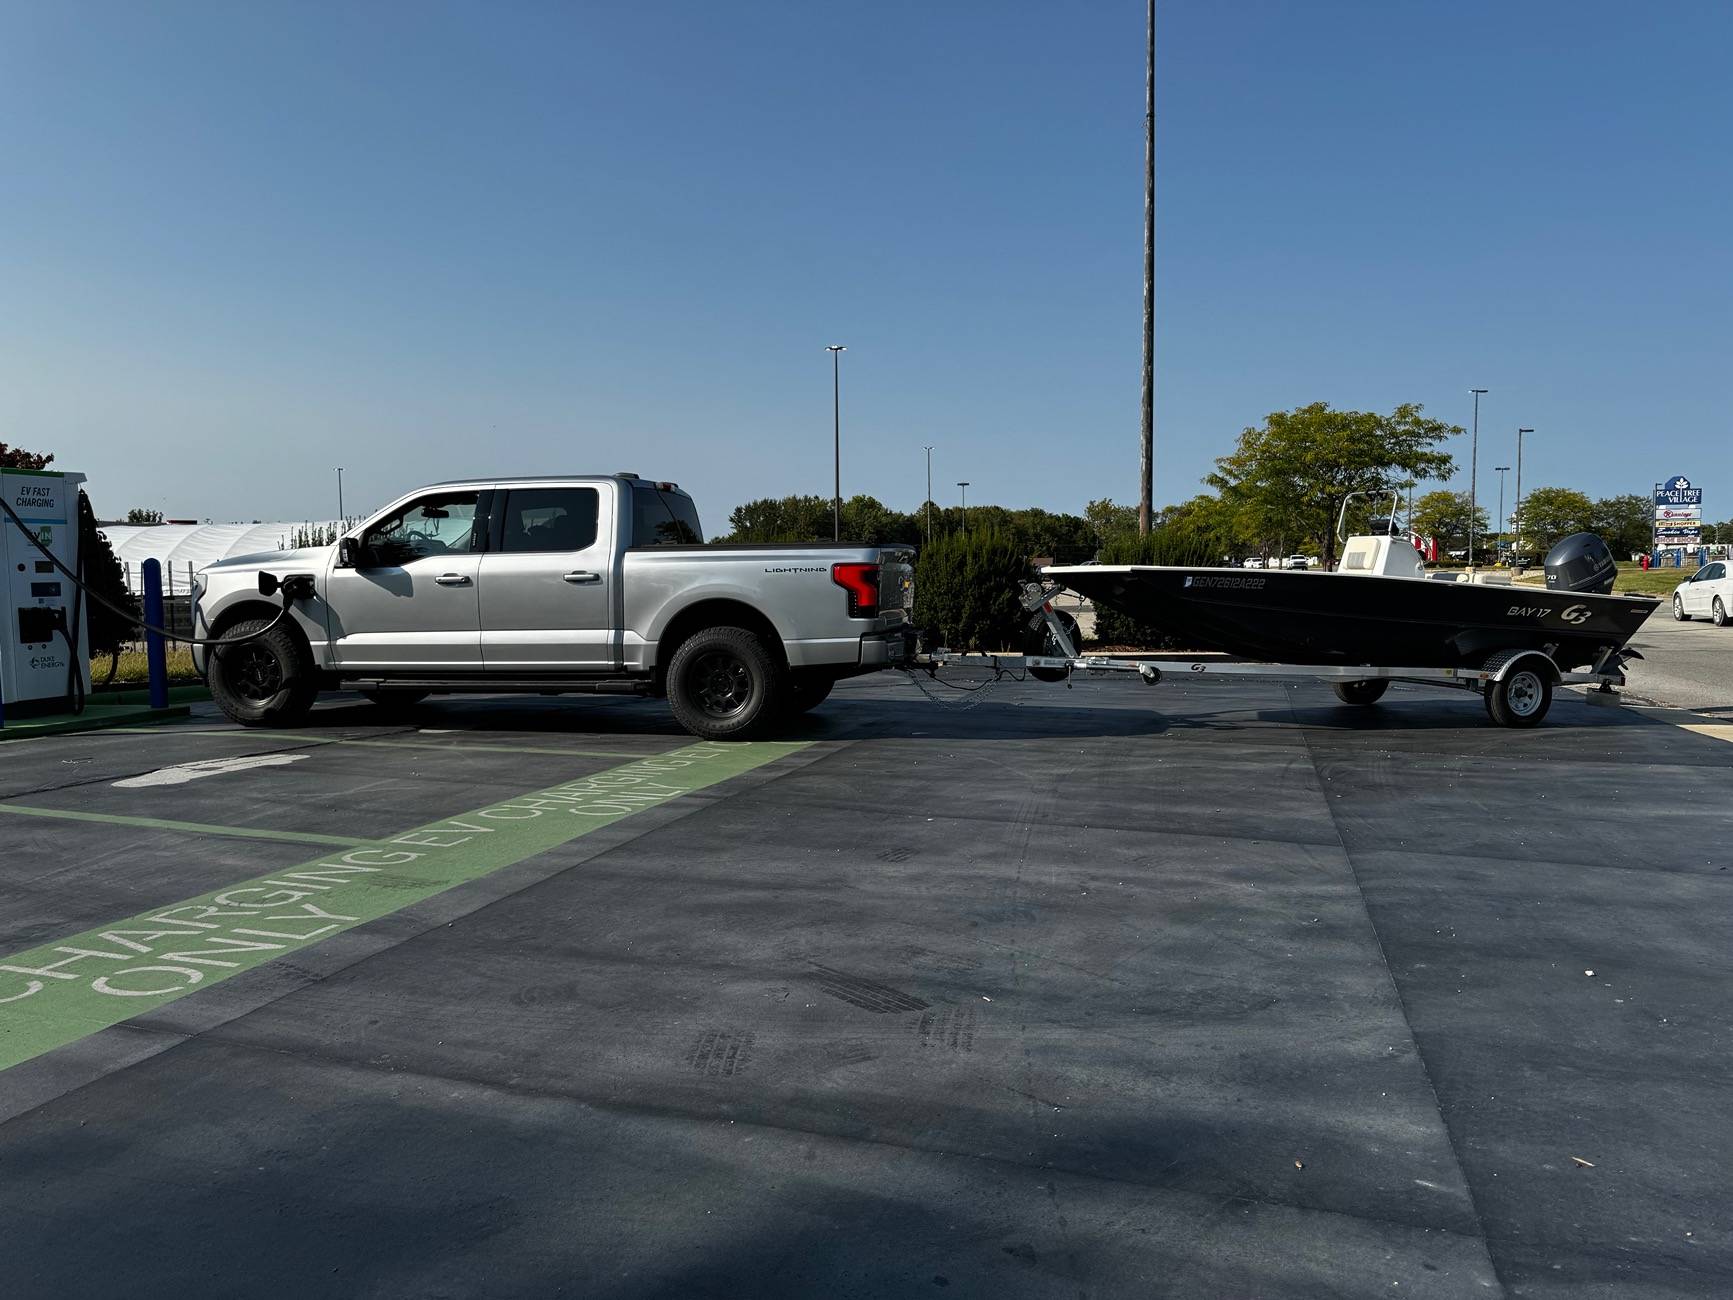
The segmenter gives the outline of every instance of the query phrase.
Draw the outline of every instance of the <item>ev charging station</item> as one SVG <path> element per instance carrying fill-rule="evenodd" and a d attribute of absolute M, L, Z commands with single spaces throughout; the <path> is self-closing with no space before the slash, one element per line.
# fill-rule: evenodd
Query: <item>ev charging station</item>
<path fill-rule="evenodd" d="M 87 622 L 81 606 L 83 592 L 38 550 L 11 519 L 0 512 L 0 600 L 0 711 L 17 717 L 71 711 L 74 707 L 72 671 L 84 694 L 90 690 Z M 78 549 L 80 537 L 78 491 L 84 474 L 0 468 L 0 497 L 68 571 L 80 573 Z"/>

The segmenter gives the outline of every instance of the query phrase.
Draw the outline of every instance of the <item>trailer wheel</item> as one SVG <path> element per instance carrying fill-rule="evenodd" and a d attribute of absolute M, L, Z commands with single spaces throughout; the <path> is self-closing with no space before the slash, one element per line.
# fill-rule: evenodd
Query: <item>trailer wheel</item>
<path fill-rule="evenodd" d="M 679 644 L 668 666 L 667 695 L 676 720 L 689 732 L 705 740 L 747 739 L 759 733 L 779 716 L 777 705 L 784 697 L 784 668 L 762 641 L 750 631 L 737 626 L 718 626 L 698 631 Z"/>
<path fill-rule="evenodd" d="M 1360 706 L 1370 705 L 1382 698 L 1389 686 L 1388 680 L 1380 679 L 1333 683 L 1333 690 L 1342 703 Z"/>
<path fill-rule="evenodd" d="M 1488 687 L 1487 708 L 1493 721 L 1499 725 L 1514 728 L 1527 728 L 1535 726 L 1546 716 L 1552 700 L 1553 686 L 1550 674 L 1542 668 L 1523 666 L 1516 668 Z"/>
<path fill-rule="evenodd" d="M 305 644 L 289 626 L 279 625 L 263 635 L 212 650 L 206 679 L 213 699 L 228 718 L 244 726 L 280 726 L 298 723 L 309 711 L 318 692 L 318 678 Z M 271 620 L 249 619 L 222 630 L 224 638 L 241 638 L 267 627 Z"/>
<path fill-rule="evenodd" d="M 1044 657 L 1065 657 L 1065 653 L 1044 619 L 1039 628 L 1033 629 L 1026 641 L 1026 654 Z M 1027 671 L 1035 680 L 1051 683 L 1064 682 L 1070 675 L 1070 668 L 1030 666 Z M 1055 610 L 1054 614 L 1064 629 L 1074 651 L 1080 651 L 1081 636 L 1080 627 L 1075 617 L 1066 612 Z"/>

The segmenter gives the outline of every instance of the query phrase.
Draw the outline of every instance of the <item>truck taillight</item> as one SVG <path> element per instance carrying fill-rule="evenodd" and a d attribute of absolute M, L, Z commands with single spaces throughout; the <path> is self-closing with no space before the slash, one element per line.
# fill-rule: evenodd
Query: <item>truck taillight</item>
<path fill-rule="evenodd" d="M 832 564 L 832 580 L 849 593 L 849 617 L 876 618 L 879 611 L 879 587 L 880 565 L 872 563 L 849 562 Z"/>

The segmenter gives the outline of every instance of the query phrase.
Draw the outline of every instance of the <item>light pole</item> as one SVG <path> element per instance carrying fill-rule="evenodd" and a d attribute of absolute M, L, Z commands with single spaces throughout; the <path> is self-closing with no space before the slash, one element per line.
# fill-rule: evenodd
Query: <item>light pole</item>
<path fill-rule="evenodd" d="M 962 532 L 966 538 L 967 533 L 966 490 L 970 483 L 969 481 L 958 481 L 958 485 L 961 490 Z"/>
<path fill-rule="evenodd" d="M 932 517 L 931 513 L 932 497 L 932 466 L 931 461 L 933 446 L 927 445 L 924 449 L 926 453 L 926 495 L 924 511 L 926 518 L 926 538 L 928 546 L 932 546 Z"/>
<path fill-rule="evenodd" d="M 842 345 L 827 345 L 826 350 L 833 356 L 833 440 L 834 462 L 833 523 L 833 540 L 840 541 L 840 398 L 839 353 L 847 349 Z"/>
<path fill-rule="evenodd" d="M 1477 460 L 1478 438 L 1478 415 L 1479 397 L 1490 390 L 1476 388 L 1471 390 L 1474 396 L 1473 430 L 1471 444 L 1471 471 L 1470 506 L 1467 561 L 1470 568 L 1474 566 L 1475 517 L 1477 509 Z"/>
<path fill-rule="evenodd" d="M 1154 378 L 1153 370 L 1154 329 L 1155 153 L 1155 0 L 1147 0 L 1146 137 L 1144 258 L 1140 468 L 1139 534 L 1147 537 L 1152 527 L 1153 491 Z"/>
<path fill-rule="evenodd" d="M 1495 564 L 1502 558 L 1502 534 L 1505 528 L 1504 510 L 1503 506 L 1504 500 L 1505 475 L 1509 470 L 1510 466 L 1495 466 L 1494 471 L 1499 474 L 1499 507 L 1497 519 L 1498 541 L 1495 545 Z"/>
<path fill-rule="evenodd" d="M 342 478 L 345 467 L 336 467 L 337 481 L 337 488 L 339 500 L 339 516 L 340 526 L 346 519 L 343 501 L 343 487 Z"/>
<path fill-rule="evenodd" d="M 1519 427 L 1517 431 L 1517 451 L 1515 473 L 1515 498 L 1513 507 L 1515 532 L 1514 549 L 1521 551 L 1521 524 L 1522 496 L 1521 489 L 1523 437 L 1526 433 L 1533 432 L 1532 428 Z"/>

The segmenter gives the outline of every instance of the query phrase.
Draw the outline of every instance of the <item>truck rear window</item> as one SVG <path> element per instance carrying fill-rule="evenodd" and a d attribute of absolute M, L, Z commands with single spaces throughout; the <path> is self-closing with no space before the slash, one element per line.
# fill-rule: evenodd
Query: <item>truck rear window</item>
<path fill-rule="evenodd" d="M 683 492 L 658 488 L 649 484 L 638 484 L 633 489 L 633 546 L 642 547 L 665 545 L 699 545 L 703 543 L 702 532 L 694 501 Z"/>

